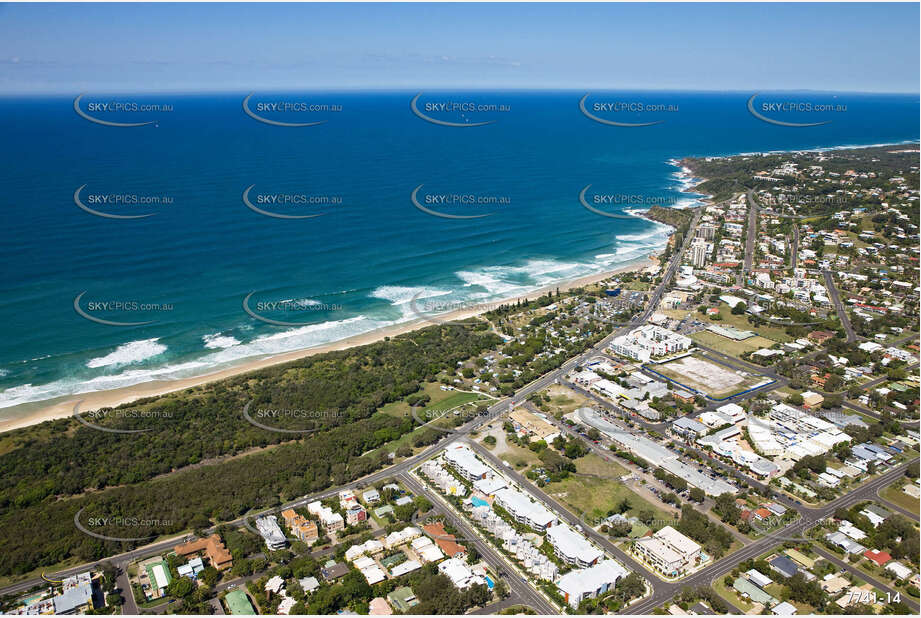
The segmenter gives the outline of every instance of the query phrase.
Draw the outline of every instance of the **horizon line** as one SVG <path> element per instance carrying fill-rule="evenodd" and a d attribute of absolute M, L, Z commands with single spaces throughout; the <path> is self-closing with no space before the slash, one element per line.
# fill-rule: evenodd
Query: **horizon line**
<path fill-rule="evenodd" d="M 387 87 L 383 86 L 334 86 L 305 89 L 264 87 L 242 89 L 235 88 L 167 89 L 86 89 L 37 91 L 8 91 L 0 94 L 0 98 L 35 97 L 72 97 L 80 94 L 119 95 L 243 95 L 260 91 L 268 93 L 387 93 L 401 94 L 425 92 L 471 92 L 494 93 L 504 92 L 523 93 L 584 93 L 588 92 L 722 94 L 783 94 L 792 93 L 909 96 L 921 96 L 921 89 L 917 91 L 838 90 L 818 89 L 761 89 L 757 90 L 737 88 L 715 89 L 592 87 L 539 87 L 533 86 L 511 87 L 459 86 L 452 87 L 444 86 Z"/>

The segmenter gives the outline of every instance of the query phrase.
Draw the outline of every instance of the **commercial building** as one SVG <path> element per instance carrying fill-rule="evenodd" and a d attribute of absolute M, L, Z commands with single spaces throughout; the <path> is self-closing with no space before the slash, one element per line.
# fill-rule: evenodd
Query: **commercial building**
<path fill-rule="evenodd" d="M 701 547 L 695 542 L 670 526 L 666 526 L 650 537 L 644 537 L 634 542 L 635 552 L 644 558 L 646 562 L 667 576 L 676 576 L 686 572 L 687 568 L 701 557 Z"/>
<path fill-rule="evenodd" d="M 520 407 L 511 412 L 509 417 L 517 431 L 529 436 L 534 440 L 543 440 L 549 444 L 559 435 L 559 431 L 552 424 L 527 410 L 527 409 Z"/>

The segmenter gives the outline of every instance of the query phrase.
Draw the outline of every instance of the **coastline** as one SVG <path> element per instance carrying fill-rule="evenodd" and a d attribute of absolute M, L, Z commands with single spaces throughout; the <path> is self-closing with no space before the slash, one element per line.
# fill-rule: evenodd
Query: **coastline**
<path fill-rule="evenodd" d="M 74 406 L 80 403 L 80 412 L 125 404 L 144 398 L 159 396 L 199 386 L 235 376 L 315 355 L 369 344 L 426 327 L 436 323 L 433 319 L 420 318 L 314 347 L 263 357 L 252 358 L 238 365 L 207 374 L 177 380 L 144 382 L 122 388 L 71 395 L 6 408 L 3 412 L 13 412 L 14 418 L 0 421 L 0 433 L 35 425 L 46 421 L 73 416 Z M 650 266 L 659 264 L 657 251 L 637 262 L 625 264 L 613 269 L 545 286 L 528 293 L 490 302 L 475 308 L 454 310 L 437 316 L 440 321 L 455 320 L 472 317 L 488 311 L 492 306 L 511 303 L 520 299 L 531 300 L 558 289 L 564 291 L 600 282 L 616 274 L 640 271 Z"/>

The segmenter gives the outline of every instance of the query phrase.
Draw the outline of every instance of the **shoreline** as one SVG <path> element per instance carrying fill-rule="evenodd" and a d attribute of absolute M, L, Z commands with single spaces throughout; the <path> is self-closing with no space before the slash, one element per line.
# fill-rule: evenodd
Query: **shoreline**
<path fill-rule="evenodd" d="M 665 248 L 651 253 L 641 260 L 597 273 L 548 285 L 524 294 L 478 304 L 475 308 L 458 309 L 428 318 L 420 318 L 316 346 L 269 356 L 255 357 L 233 366 L 203 375 L 168 381 L 158 380 L 140 383 L 120 388 L 63 396 L 42 401 L 25 403 L 6 408 L 1 412 L 12 412 L 14 416 L 7 420 L 0 420 L 0 433 L 6 432 L 73 415 L 74 407 L 79 403 L 81 412 L 117 406 L 150 397 L 160 396 L 315 355 L 375 343 L 384 339 L 414 331 L 443 321 L 469 318 L 489 311 L 494 306 L 511 303 L 520 299 L 531 300 L 554 290 L 566 291 L 600 282 L 616 274 L 641 271 L 650 266 L 659 264 L 658 257 Z"/>

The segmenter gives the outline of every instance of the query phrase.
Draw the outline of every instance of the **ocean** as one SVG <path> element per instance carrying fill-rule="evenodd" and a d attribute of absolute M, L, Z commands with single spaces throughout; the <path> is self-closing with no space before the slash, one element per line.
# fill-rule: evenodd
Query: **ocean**
<path fill-rule="evenodd" d="M 598 117 L 653 125 L 625 127 L 594 121 L 580 111 L 581 92 L 425 92 L 411 109 L 415 92 L 257 93 L 243 106 L 244 94 L 85 95 L 76 105 L 85 115 L 108 122 L 152 122 L 138 127 L 102 125 L 75 112 L 74 96 L 0 98 L 3 190 L 0 255 L 5 271 L 0 316 L 0 418 L 16 414 L 16 407 L 57 397 L 204 374 L 257 357 L 317 346 L 416 318 L 420 307 L 427 312 L 504 298 L 640 260 L 664 246 L 670 228 L 638 217 L 601 217 L 582 206 L 578 197 L 586 185 L 593 204 L 614 214 L 637 213 L 654 204 L 686 208 L 701 196 L 682 192 L 692 182 L 674 163 L 682 157 L 918 141 L 918 96 L 827 94 L 814 96 L 847 104 L 847 110 L 807 116 L 832 122 L 812 127 L 780 126 L 759 120 L 746 107 L 750 93 L 593 92 L 585 108 Z M 653 103 L 653 110 L 593 106 L 600 101 Z M 319 122 L 311 126 L 283 126 L 273 123 Z"/>

